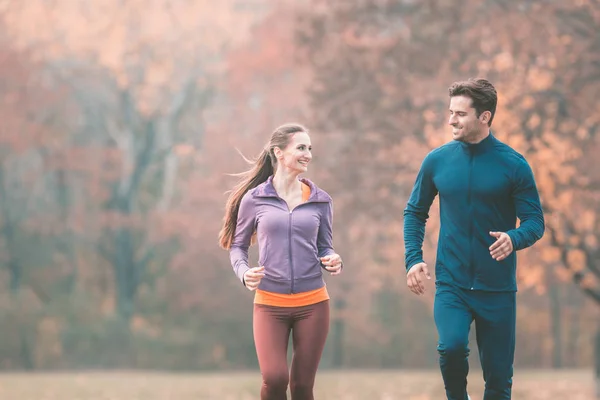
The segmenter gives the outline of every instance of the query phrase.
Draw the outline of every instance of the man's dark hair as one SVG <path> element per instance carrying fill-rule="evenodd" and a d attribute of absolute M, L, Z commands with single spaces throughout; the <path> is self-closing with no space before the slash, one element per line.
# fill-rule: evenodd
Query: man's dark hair
<path fill-rule="evenodd" d="M 495 114 L 497 102 L 497 93 L 495 88 L 488 80 L 480 78 L 472 78 L 466 81 L 459 81 L 452 84 L 449 88 L 449 97 L 462 96 L 469 97 L 472 101 L 472 106 L 476 111 L 476 116 L 478 117 L 485 111 L 490 111 L 491 116 L 487 126 L 491 126 Z"/>

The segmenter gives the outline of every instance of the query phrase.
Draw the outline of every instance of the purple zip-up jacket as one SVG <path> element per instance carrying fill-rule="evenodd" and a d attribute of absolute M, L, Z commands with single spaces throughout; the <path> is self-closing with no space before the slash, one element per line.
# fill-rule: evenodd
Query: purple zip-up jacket
<path fill-rule="evenodd" d="M 230 250 L 230 259 L 234 271 L 243 284 L 244 273 L 250 268 L 248 264 L 248 250 L 253 233 L 256 229 L 259 253 L 259 265 L 265 266 L 265 275 L 257 288 L 265 291 L 284 294 L 299 293 L 317 289 L 324 286 L 320 258 L 335 253 L 332 243 L 332 199 L 326 192 L 307 179 L 300 180 L 310 186 L 311 192 L 308 200 L 300 204 L 290 211 L 285 201 L 277 195 L 270 176 L 267 181 L 248 191 L 241 200 L 235 233 Z"/>

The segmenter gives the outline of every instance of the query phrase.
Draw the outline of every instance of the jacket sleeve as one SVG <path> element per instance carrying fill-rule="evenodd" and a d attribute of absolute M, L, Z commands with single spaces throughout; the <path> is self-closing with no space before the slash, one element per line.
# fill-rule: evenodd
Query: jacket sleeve
<path fill-rule="evenodd" d="M 538 192 L 532 171 L 527 161 L 523 159 L 519 164 L 516 170 L 514 179 L 512 196 L 520 223 L 519 227 L 505 232 L 510 236 L 515 251 L 527 248 L 531 246 L 543 236 L 545 229 L 545 225 L 543 213 Z"/>
<path fill-rule="evenodd" d="M 426 222 L 429 217 L 429 211 L 434 199 L 438 192 L 433 180 L 433 160 L 430 152 L 425 158 L 419 171 L 404 213 L 404 224 L 405 266 L 407 271 L 413 266 L 423 261 L 423 256 L 422 247 L 424 239 Z"/>
<path fill-rule="evenodd" d="M 239 208 L 235 232 L 230 249 L 230 259 L 234 272 L 243 284 L 244 282 L 243 277 L 246 271 L 250 269 L 248 263 L 248 250 L 251 242 L 251 238 L 255 230 L 256 213 L 254 203 L 251 194 L 246 193 L 242 199 Z"/>
<path fill-rule="evenodd" d="M 336 253 L 333 247 L 333 235 L 332 231 L 333 209 L 332 200 L 325 204 L 327 205 L 322 213 L 318 230 L 317 243 L 318 257 L 320 258 L 329 255 Z"/>

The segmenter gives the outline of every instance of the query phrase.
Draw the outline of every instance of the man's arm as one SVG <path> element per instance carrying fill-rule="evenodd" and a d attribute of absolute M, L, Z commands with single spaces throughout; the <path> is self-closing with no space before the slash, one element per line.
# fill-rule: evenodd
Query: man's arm
<path fill-rule="evenodd" d="M 524 159 L 517 168 L 515 175 L 512 196 L 515 204 L 517 216 L 520 221 L 520 227 L 506 232 L 511 239 L 513 245 L 514 251 L 520 250 L 531 246 L 543 236 L 545 228 L 543 213 L 538 192 L 532 171 L 528 163 Z"/>
<path fill-rule="evenodd" d="M 433 181 L 433 162 L 431 153 L 425 157 L 418 174 L 408 202 L 404 212 L 404 232 L 405 254 L 405 264 L 407 271 L 413 266 L 423 262 L 423 256 L 422 247 L 424 239 L 426 222 L 429 216 L 429 211 L 434 199 L 438 192 Z"/>

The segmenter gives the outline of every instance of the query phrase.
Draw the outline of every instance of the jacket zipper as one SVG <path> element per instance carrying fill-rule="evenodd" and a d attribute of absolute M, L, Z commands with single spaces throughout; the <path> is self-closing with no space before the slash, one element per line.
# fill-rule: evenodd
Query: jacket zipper
<path fill-rule="evenodd" d="M 293 263 L 292 244 L 292 214 L 295 209 L 305 204 L 311 203 L 311 200 L 305 202 L 298 205 L 291 210 L 288 209 L 288 251 L 290 262 L 290 279 L 291 277 L 290 293 L 294 295 L 294 267 Z M 280 199 L 280 201 L 284 203 L 287 209 L 287 203 L 283 199 L 278 196 L 274 196 Z"/>
<path fill-rule="evenodd" d="M 292 214 L 295 209 L 301 206 L 310 202 L 309 200 L 305 202 L 298 205 L 288 212 L 289 217 L 288 222 L 288 247 L 289 251 L 288 251 L 290 262 L 290 279 L 291 277 L 290 293 L 293 294 L 295 293 L 294 286 L 294 270 L 292 248 Z M 287 207 L 287 202 L 286 205 Z"/>
<path fill-rule="evenodd" d="M 474 291 L 474 282 L 475 278 L 474 274 L 473 251 L 473 219 L 469 217 L 469 268 L 471 275 L 470 289 Z M 472 216 L 473 215 L 472 204 L 472 181 L 473 159 L 472 149 L 469 153 L 469 167 L 468 190 L 468 195 L 469 215 Z"/>
<path fill-rule="evenodd" d="M 292 252 L 292 211 L 294 210 L 290 210 L 289 213 L 289 227 L 288 231 L 289 249 L 290 268 L 291 276 L 291 286 L 290 291 L 293 295 L 294 291 L 294 270 Z"/>

